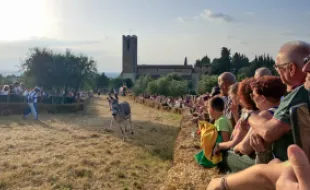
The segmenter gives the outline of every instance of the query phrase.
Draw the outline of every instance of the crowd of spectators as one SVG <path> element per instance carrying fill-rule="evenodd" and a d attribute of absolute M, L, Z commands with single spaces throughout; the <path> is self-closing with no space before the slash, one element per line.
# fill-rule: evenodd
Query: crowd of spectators
<path fill-rule="evenodd" d="M 63 88 L 61 91 L 54 90 L 52 91 L 45 91 L 43 87 L 40 88 L 39 97 L 39 102 L 43 102 L 44 100 L 51 99 L 51 97 L 55 97 L 55 99 L 67 98 L 70 103 L 81 101 L 93 96 L 93 92 L 91 91 L 80 91 L 75 94 L 74 96 L 74 92 L 69 90 L 66 94 Z M 33 89 L 34 88 L 26 88 L 23 83 L 17 82 L 15 82 L 15 83 L 7 85 L 0 85 L 0 96 L 1 96 L 5 97 L 9 95 L 11 96 L 18 97 L 16 100 L 26 100 L 26 99 L 29 94 Z M 10 100 L 13 101 L 15 100 Z"/>
<path fill-rule="evenodd" d="M 297 127 L 306 127 L 304 126 L 295 126 L 290 115 L 290 111 L 293 106 L 304 104 L 310 109 L 309 93 L 310 89 L 310 44 L 302 41 L 295 41 L 286 43 L 279 49 L 274 68 L 277 72 L 279 76 L 273 76 L 271 71 L 264 67 L 257 69 L 254 75 L 238 82 L 234 74 L 227 72 L 221 74 L 218 78 L 218 86 L 215 86 L 210 93 L 206 93 L 198 96 L 185 96 L 176 98 L 157 95 L 144 94 L 138 97 L 142 99 L 151 99 L 159 103 L 164 106 L 177 107 L 187 107 L 191 109 L 192 117 L 192 121 L 197 127 L 199 131 L 198 121 L 206 121 L 214 125 L 221 139 L 221 141 L 214 144 L 213 153 L 215 155 L 222 153 L 224 156 L 226 151 L 231 151 L 240 155 L 247 155 L 255 158 L 255 164 L 251 167 L 247 168 L 240 172 L 219 178 L 213 179 L 209 185 L 207 190 L 262 189 L 275 189 L 282 190 L 286 189 L 301 190 L 310 190 L 310 184 L 309 178 L 310 170 L 309 160 L 310 156 L 310 140 L 308 140 L 310 135 L 310 129 L 308 125 L 305 129 L 294 129 Z M 304 137 L 302 147 L 297 147 L 293 134 L 295 130 L 304 132 L 300 135 Z M 309 109 L 304 117 L 310 118 Z"/>

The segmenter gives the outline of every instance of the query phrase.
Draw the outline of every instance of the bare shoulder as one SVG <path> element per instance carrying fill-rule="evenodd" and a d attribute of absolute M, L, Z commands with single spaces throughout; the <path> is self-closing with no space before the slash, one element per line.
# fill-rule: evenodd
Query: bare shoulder
<path fill-rule="evenodd" d="M 260 111 L 258 115 L 261 117 L 265 118 L 270 120 L 271 118 L 272 120 L 273 116 L 268 110 L 262 110 L 264 111 Z"/>

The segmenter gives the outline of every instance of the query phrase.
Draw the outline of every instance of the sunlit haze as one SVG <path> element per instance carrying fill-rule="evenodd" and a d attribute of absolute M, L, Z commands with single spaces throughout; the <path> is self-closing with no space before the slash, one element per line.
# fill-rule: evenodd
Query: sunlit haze
<path fill-rule="evenodd" d="M 232 53 L 237 51 L 245 54 L 251 58 L 256 54 L 268 53 L 274 56 L 282 43 L 291 40 L 303 40 L 310 41 L 310 1 L 306 0 L 295 1 L 276 1 L 264 0 L 256 1 L 236 0 L 232 1 L 222 0 L 201 0 L 191 1 L 185 0 L 157 1 L 137 0 L 128 1 L 122 0 L 1 0 L 0 9 L 0 47 L 1 51 L 0 62 L 0 71 L 16 71 L 20 62 L 26 55 L 29 48 L 34 46 L 47 47 L 57 50 L 69 48 L 76 52 L 81 52 L 94 58 L 98 63 L 98 69 L 102 72 L 120 72 L 122 57 L 122 34 L 134 34 L 138 36 L 138 64 L 182 64 L 186 55 L 190 65 L 206 54 L 212 59 L 219 56 L 221 47 L 225 46 L 231 49 Z"/>

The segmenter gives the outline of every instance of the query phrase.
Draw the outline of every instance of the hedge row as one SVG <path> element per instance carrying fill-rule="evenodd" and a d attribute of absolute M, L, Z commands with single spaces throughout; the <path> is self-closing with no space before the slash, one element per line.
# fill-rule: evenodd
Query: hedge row
<path fill-rule="evenodd" d="M 39 98 L 39 102 L 46 104 L 62 104 L 63 101 L 64 103 L 65 104 L 70 104 L 75 103 L 75 99 L 72 97 L 53 96 L 48 96 L 50 97 Z M 17 95 L 11 94 L 13 95 L 0 95 L 0 103 L 6 103 L 4 102 L 15 103 L 19 103 L 26 102 L 26 98 L 25 96 Z"/>
<path fill-rule="evenodd" d="M 40 113 L 73 113 L 84 110 L 85 105 L 84 103 L 64 104 L 40 104 L 39 102 L 38 107 L 39 114 Z M 22 115 L 25 109 L 27 108 L 28 104 L 24 103 L 0 103 L 0 116 L 4 116 L 13 115 L 15 114 Z"/>

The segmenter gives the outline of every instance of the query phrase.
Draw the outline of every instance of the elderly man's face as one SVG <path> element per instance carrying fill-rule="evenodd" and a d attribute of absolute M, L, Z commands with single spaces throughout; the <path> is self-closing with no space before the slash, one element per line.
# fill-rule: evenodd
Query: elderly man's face
<path fill-rule="evenodd" d="M 218 85 L 222 94 L 225 95 L 229 94 L 228 93 L 228 89 L 227 84 L 221 79 L 223 78 L 219 78 L 218 81 Z"/>
<path fill-rule="evenodd" d="M 281 79 L 284 84 L 288 85 L 292 84 L 290 82 L 291 78 L 289 72 L 288 66 L 291 64 L 293 64 L 292 62 L 287 60 L 288 59 L 285 59 L 283 55 L 279 54 L 276 59 L 276 62 L 274 66 L 275 70 L 277 71 L 280 76 Z"/>
<path fill-rule="evenodd" d="M 310 55 L 306 58 L 305 59 L 305 64 L 302 70 L 304 72 L 307 74 L 304 85 L 305 88 L 310 91 Z"/>

